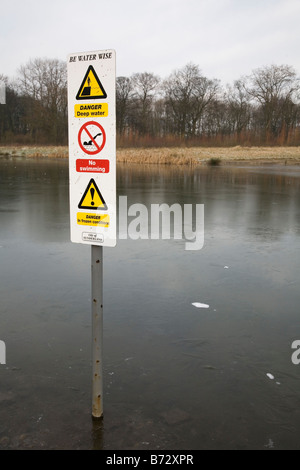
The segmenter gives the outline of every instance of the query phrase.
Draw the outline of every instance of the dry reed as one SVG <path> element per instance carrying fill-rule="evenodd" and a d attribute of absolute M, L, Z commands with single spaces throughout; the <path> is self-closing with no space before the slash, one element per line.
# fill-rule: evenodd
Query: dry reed
<path fill-rule="evenodd" d="M 219 164 L 245 163 L 249 164 L 270 163 L 300 164 L 300 147 L 245 147 L 235 146 L 237 147 L 215 148 L 196 147 L 188 148 L 164 148 L 142 149 L 119 149 L 117 153 L 117 158 L 118 162 L 129 163 L 152 164 L 200 165 L 210 163 L 217 160 Z"/>
<path fill-rule="evenodd" d="M 121 163 L 127 163 L 177 165 L 192 165 L 210 164 L 210 161 L 217 159 L 221 165 L 225 164 L 244 163 L 249 164 L 272 163 L 300 164 L 300 147 L 246 147 L 236 146 L 234 147 L 217 147 L 167 148 L 125 148 L 117 150 L 117 161 Z M 38 147 L 8 146 L 0 146 L 0 156 L 10 156 L 32 158 L 38 158 L 42 157 L 51 158 L 68 158 L 68 146 L 57 147 L 53 146 Z"/>

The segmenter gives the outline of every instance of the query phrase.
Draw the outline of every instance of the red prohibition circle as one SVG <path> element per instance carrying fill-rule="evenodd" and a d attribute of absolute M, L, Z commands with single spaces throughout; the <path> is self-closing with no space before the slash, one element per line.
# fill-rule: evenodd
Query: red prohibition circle
<path fill-rule="evenodd" d="M 95 121 L 89 121 L 82 125 L 82 126 L 79 131 L 78 136 L 78 142 L 80 147 L 83 151 L 89 155 L 94 155 L 99 153 L 104 148 L 106 141 L 106 136 L 104 128 L 97 122 Z M 102 134 L 103 138 L 103 140 L 101 146 L 99 146 L 92 135 L 87 128 L 88 125 L 93 125 L 99 128 Z M 88 150 L 88 149 L 84 147 L 84 145 L 81 140 L 81 136 L 83 131 L 85 131 L 89 138 L 92 143 L 96 146 L 96 150 Z"/>

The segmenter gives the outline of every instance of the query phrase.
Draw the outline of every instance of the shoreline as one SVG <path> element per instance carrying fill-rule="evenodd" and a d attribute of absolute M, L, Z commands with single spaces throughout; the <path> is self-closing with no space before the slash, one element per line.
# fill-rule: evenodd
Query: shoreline
<path fill-rule="evenodd" d="M 197 147 L 183 148 L 177 147 L 163 148 L 123 148 L 117 149 L 117 163 L 143 164 L 180 165 L 196 166 L 201 165 L 216 165 L 251 164 L 256 165 L 267 164 L 300 165 L 300 147 L 246 147 L 236 146 L 234 147 Z M 68 146 L 0 146 L 0 157 L 47 158 L 68 158 Z"/>

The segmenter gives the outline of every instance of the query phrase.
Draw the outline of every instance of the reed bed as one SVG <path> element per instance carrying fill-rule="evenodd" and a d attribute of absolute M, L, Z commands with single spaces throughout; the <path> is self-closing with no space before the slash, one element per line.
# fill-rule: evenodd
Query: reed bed
<path fill-rule="evenodd" d="M 216 165 L 240 163 L 254 164 L 265 163 L 273 163 L 300 164 L 300 147 L 238 147 L 220 148 L 221 147 L 212 148 L 197 147 L 187 148 L 165 148 L 143 149 L 119 149 L 117 153 L 117 158 L 118 162 L 129 163 L 152 164 L 200 165 L 206 164 L 211 165 Z"/>
<path fill-rule="evenodd" d="M 68 158 L 68 146 L 0 146 L 0 158 L 4 156 L 16 157 L 37 158 L 45 157 L 48 158 Z"/>
<path fill-rule="evenodd" d="M 117 161 L 121 163 L 134 164 L 185 165 L 193 166 L 198 165 L 213 165 L 217 163 L 218 165 L 239 163 L 250 164 L 275 163 L 292 164 L 300 164 L 300 147 L 245 147 L 237 146 L 224 148 L 216 147 L 166 148 L 121 148 L 117 150 Z M 11 157 L 40 158 L 44 157 L 49 158 L 68 158 L 68 146 L 56 146 L 35 147 L 29 146 L 25 147 L 19 146 L 0 146 L 0 158 L 4 156 Z M 98 154 L 95 158 L 101 158 Z"/>

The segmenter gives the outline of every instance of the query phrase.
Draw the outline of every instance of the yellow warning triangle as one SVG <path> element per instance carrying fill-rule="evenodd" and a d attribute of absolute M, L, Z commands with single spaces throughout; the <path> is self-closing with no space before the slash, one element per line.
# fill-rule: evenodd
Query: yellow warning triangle
<path fill-rule="evenodd" d="M 80 209 L 84 209 L 103 210 L 107 210 L 107 206 L 103 197 L 102 196 L 100 191 L 94 179 L 91 179 L 78 205 L 79 210 Z"/>
<path fill-rule="evenodd" d="M 95 99 L 100 99 L 107 98 L 106 92 L 99 78 L 92 65 L 90 65 L 85 75 L 81 85 L 76 96 L 76 100 Z"/>

